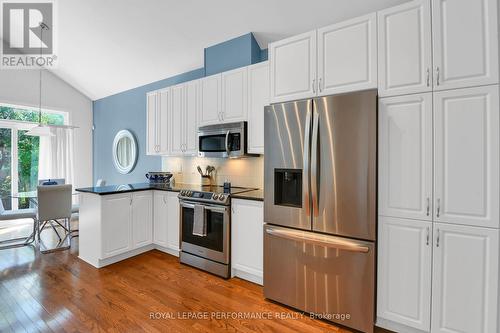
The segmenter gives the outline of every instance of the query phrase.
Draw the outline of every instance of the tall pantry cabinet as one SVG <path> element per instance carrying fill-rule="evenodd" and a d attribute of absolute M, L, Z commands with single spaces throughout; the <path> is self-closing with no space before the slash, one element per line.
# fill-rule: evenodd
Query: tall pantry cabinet
<path fill-rule="evenodd" d="M 498 332 L 498 292 L 500 172 L 500 119 L 499 114 L 497 2 L 493 0 L 417 0 L 378 12 L 379 146 L 379 219 L 377 318 L 377 326 L 400 332 L 460 332 L 481 333 Z"/>

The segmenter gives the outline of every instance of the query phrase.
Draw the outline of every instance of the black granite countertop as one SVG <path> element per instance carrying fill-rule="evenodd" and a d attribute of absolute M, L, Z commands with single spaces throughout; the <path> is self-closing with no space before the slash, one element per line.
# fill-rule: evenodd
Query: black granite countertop
<path fill-rule="evenodd" d="M 172 185 L 146 183 L 136 183 L 132 184 L 108 185 L 107 186 L 95 187 L 77 188 L 76 191 L 84 193 L 90 193 L 100 195 L 107 195 L 139 191 L 150 190 L 155 190 L 175 192 L 179 192 L 182 190 L 205 191 L 209 191 L 214 190 L 209 186 L 205 186 L 194 184 L 181 184 L 183 183 Z M 263 201 L 263 190 L 247 189 L 249 190 L 244 192 L 231 194 L 232 198 L 239 199 L 243 199 Z M 241 190 L 242 188 L 234 187 Z"/>
<path fill-rule="evenodd" d="M 259 201 L 263 201 L 264 197 L 264 191 L 260 189 L 255 189 L 257 190 L 252 190 L 241 193 L 239 193 L 231 195 L 231 198 L 236 199 L 241 199 Z"/>
<path fill-rule="evenodd" d="M 192 190 L 196 189 L 197 185 L 189 184 L 177 184 L 173 186 L 169 185 L 162 184 L 142 183 L 135 183 L 133 184 L 127 184 L 111 185 L 96 187 L 77 188 L 76 191 L 80 192 L 97 194 L 100 195 L 105 195 L 123 193 L 139 191 L 150 190 L 156 190 L 176 192 L 189 189 Z"/>

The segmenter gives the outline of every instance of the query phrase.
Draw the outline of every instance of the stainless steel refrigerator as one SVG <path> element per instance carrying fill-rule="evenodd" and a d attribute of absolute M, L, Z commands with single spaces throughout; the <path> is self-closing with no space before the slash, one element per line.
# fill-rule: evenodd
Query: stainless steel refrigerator
<path fill-rule="evenodd" d="M 271 105 L 265 108 L 264 203 L 264 297 L 335 322 L 365 332 L 373 332 L 375 313 L 376 202 L 377 91 L 358 92 Z"/>

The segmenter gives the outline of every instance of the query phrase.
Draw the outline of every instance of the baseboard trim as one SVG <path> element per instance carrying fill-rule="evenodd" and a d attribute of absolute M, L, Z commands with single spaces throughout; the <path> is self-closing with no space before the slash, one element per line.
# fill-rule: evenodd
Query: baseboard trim
<path fill-rule="evenodd" d="M 261 285 L 263 285 L 263 272 L 256 270 L 252 268 L 241 265 L 235 264 L 232 268 L 233 272 L 232 276 L 238 277 L 245 280 Z"/>
<path fill-rule="evenodd" d="M 377 317 L 376 322 L 376 326 L 382 328 L 395 332 L 416 333 L 429 333 L 429 331 L 425 331 L 414 328 L 401 324 L 388 320 L 383 318 Z"/>
<path fill-rule="evenodd" d="M 162 246 L 157 244 L 154 245 L 155 249 L 156 249 L 160 251 L 174 256 L 179 257 L 180 249 L 175 249 L 167 247 Z"/>
<path fill-rule="evenodd" d="M 119 254 L 115 256 L 109 258 L 103 259 L 99 259 L 97 264 L 98 264 L 97 268 L 101 268 L 115 263 L 124 260 L 138 255 L 152 250 L 154 249 L 154 245 L 153 244 L 149 244 L 142 247 L 129 251 L 125 253 Z M 86 260 L 80 257 L 81 259 L 85 261 Z"/>

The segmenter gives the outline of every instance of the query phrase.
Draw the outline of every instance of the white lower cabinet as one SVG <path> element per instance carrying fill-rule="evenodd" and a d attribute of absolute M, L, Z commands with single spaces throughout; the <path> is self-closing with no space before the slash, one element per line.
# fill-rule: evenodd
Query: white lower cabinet
<path fill-rule="evenodd" d="M 498 272 L 499 256 L 499 230 L 495 229 L 395 218 L 379 217 L 377 316 L 377 325 L 397 332 L 468 333 L 498 333 L 498 294 L 499 276 Z"/>
<path fill-rule="evenodd" d="M 102 196 L 101 205 L 101 218 L 102 250 L 100 255 L 100 259 L 108 258 L 142 247 L 152 244 L 152 208 L 153 204 L 151 191 L 130 193 L 107 195 Z"/>
<path fill-rule="evenodd" d="M 499 230 L 486 228 L 463 226 L 441 223 L 434 223 L 433 283 L 432 294 L 432 332 L 441 333 L 461 332 L 466 333 L 491 333 L 498 332 L 497 322 L 498 310 L 498 286 L 499 282 L 498 267 L 499 252 L 498 247 Z"/>
<path fill-rule="evenodd" d="M 102 249 L 101 258 L 106 258 L 123 253 L 132 249 L 131 238 L 132 226 L 132 207 L 131 203 L 132 199 L 130 193 L 104 196 L 103 196 L 101 205 L 102 219 Z M 89 201 L 85 199 L 85 203 Z"/>
<path fill-rule="evenodd" d="M 154 244 L 161 246 L 160 249 L 171 254 L 178 256 L 179 248 L 179 210 L 178 193 L 174 192 L 158 191 L 154 191 L 154 205 L 153 213 L 154 217 L 153 234 Z"/>
<path fill-rule="evenodd" d="M 231 249 L 232 253 L 231 257 L 232 275 L 262 285 L 263 279 L 263 203 L 259 201 L 232 199 L 231 244 Z"/>
<path fill-rule="evenodd" d="M 432 222 L 385 217 L 379 217 L 379 241 L 378 268 L 377 317 L 393 321 L 428 332 L 430 328 L 431 302 L 432 230 Z"/>
<path fill-rule="evenodd" d="M 132 194 L 132 239 L 133 243 L 132 246 L 134 249 L 151 244 L 152 242 L 152 224 L 153 220 L 152 216 L 153 210 L 153 197 L 151 191 L 145 191 L 143 192 L 139 192 Z"/>

